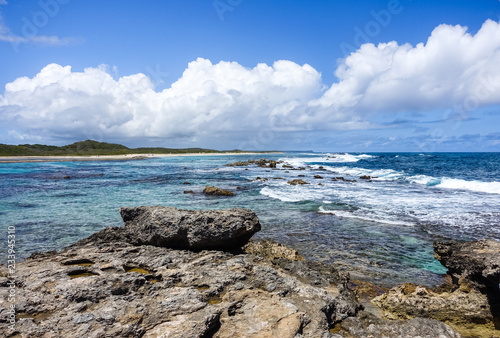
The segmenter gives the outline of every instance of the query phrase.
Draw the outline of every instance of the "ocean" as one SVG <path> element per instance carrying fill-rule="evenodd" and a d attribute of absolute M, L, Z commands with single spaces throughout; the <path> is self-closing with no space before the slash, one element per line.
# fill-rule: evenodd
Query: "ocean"
<path fill-rule="evenodd" d="M 0 254 L 2 263 L 7 262 L 7 228 L 16 230 L 16 258 L 21 259 L 35 252 L 60 249 L 105 227 L 123 225 L 118 209 L 123 206 L 162 205 L 188 209 L 217 209 L 235 207 L 249 208 L 257 212 L 263 229 L 253 237 L 272 239 L 295 248 L 306 258 L 331 263 L 350 273 L 352 278 L 369 281 L 386 287 L 407 282 L 430 286 L 439 284 L 446 269 L 433 258 L 433 240 L 471 240 L 483 238 L 500 239 L 500 153 L 294 153 L 251 155 L 168 157 L 129 161 L 102 161 L 23 163 L 0 163 L 0 231 L 4 234 Z M 231 162 L 264 158 L 283 162 L 275 169 L 250 166 L 224 166 Z M 235 193 L 234 197 L 205 196 L 202 191 L 206 184 L 230 190 Z M 289 185 L 288 181 L 299 178 L 310 184 L 304 185 Z"/>

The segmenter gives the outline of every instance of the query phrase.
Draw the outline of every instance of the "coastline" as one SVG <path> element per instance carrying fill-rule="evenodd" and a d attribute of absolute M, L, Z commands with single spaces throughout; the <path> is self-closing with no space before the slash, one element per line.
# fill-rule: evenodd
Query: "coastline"
<path fill-rule="evenodd" d="M 124 226 L 105 228 L 56 252 L 52 251 L 35 253 L 15 265 L 0 265 L 0 294 L 11 304 L 8 311 L 0 311 L 0 330 L 11 331 L 9 336 L 39 336 L 50 334 L 55 330 L 59 336 L 90 336 L 99 332 L 108 336 L 179 336 L 178 332 L 188 332 L 181 337 L 232 337 L 237 327 L 239 336 L 320 337 L 441 337 L 446 338 L 473 337 L 483 338 L 498 337 L 498 286 L 500 242 L 492 240 L 465 242 L 434 242 L 435 257 L 448 268 L 447 281 L 433 290 L 410 282 L 387 290 L 371 283 L 352 280 L 347 272 L 340 271 L 337 266 L 305 259 L 294 249 L 274 241 L 250 239 L 262 227 L 257 215 L 249 209 L 187 210 L 161 206 L 120 207 Z M 158 224 L 157 230 L 149 231 L 152 220 Z"/>
<path fill-rule="evenodd" d="M 112 155 L 97 155 L 77 156 L 79 155 L 71 156 L 0 156 L 0 163 L 19 163 L 42 162 L 62 162 L 85 161 L 115 161 L 138 160 L 163 157 L 177 157 L 200 156 L 226 156 L 270 154 L 282 154 L 282 152 L 242 152 L 240 153 L 229 152 L 225 153 L 192 153 L 170 154 L 134 154 Z"/>

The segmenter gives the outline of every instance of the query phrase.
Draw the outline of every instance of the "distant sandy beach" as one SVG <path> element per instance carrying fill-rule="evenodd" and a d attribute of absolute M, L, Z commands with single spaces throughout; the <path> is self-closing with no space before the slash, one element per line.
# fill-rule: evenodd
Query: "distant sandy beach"
<path fill-rule="evenodd" d="M 196 153 L 174 154 L 136 154 L 114 155 L 102 155 L 80 156 L 0 156 L 0 163 L 15 163 L 38 162 L 56 162 L 79 161 L 115 161 L 138 160 L 161 157 L 172 157 L 195 156 L 229 156 L 240 155 L 279 154 L 282 152 L 269 152 L 259 153 L 251 152 L 235 153 L 230 152 L 226 153 Z"/>

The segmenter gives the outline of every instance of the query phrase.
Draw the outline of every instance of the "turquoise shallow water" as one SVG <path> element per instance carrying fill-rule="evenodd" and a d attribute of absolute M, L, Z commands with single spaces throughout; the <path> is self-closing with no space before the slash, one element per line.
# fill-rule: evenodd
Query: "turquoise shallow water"
<path fill-rule="evenodd" d="M 60 162 L 32 163 L 0 163 L 0 227 L 5 239 L 0 255 L 6 257 L 7 226 L 15 226 L 17 257 L 22 259 L 34 252 L 58 249 L 107 226 L 123 226 L 118 210 L 120 206 L 165 205 L 191 209 L 243 207 L 255 210 L 264 228 L 256 237 L 274 239 L 294 247 L 308 258 L 337 264 L 357 278 L 373 280 L 386 286 L 409 281 L 427 285 L 437 284 L 445 270 L 432 256 L 432 241 L 439 239 L 459 239 L 468 240 L 486 237 L 500 239 L 500 181 L 499 177 L 500 153 L 414 154 L 337 154 L 287 153 L 264 156 L 269 159 L 282 160 L 300 170 L 272 169 L 255 167 L 228 167 L 223 164 L 263 156 L 204 156 L 159 158 L 135 161 Z M 212 185 L 235 191 L 236 197 L 209 197 L 201 193 L 205 185 Z M 285 182 L 299 176 L 311 185 L 291 186 Z M 356 182 L 331 181 L 336 177 L 358 180 Z M 370 182 L 358 178 L 362 175 L 376 176 Z M 257 177 L 267 177 L 267 181 L 252 181 Z M 193 190 L 196 194 L 184 194 L 183 190 Z M 313 175 L 321 175 L 323 179 L 316 179 Z"/>

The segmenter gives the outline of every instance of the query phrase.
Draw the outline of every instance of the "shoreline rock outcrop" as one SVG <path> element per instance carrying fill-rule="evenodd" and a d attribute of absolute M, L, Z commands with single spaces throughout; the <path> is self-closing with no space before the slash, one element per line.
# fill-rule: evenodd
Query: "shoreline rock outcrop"
<path fill-rule="evenodd" d="M 448 270 L 446 282 L 434 290 L 408 283 L 394 288 L 387 293 L 375 298 L 372 302 L 382 309 L 385 318 L 394 319 L 407 319 L 417 317 L 432 318 L 453 325 L 465 334 L 480 337 L 500 337 L 500 242 L 488 239 L 462 243 L 458 242 L 438 242 L 434 243 L 435 256 Z"/>
<path fill-rule="evenodd" d="M 305 260 L 294 250 L 272 241 L 250 241 L 239 251 L 200 250 L 196 251 L 166 247 L 163 238 L 170 238 L 170 232 L 182 228 L 187 239 L 189 231 L 195 231 L 192 238 L 211 233 L 211 228 L 250 229 L 256 230 L 261 227 L 254 213 L 245 209 L 194 211 L 163 207 L 120 208 L 126 228 L 108 227 L 57 252 L 38 253 L 17 264 L 15 277 L 8 278 L 5 267 L 0 265 L 0 330 L 8 337 L 79 337 L 240 337 L 321 338 L 397 336 L 402 337 L 430 337 L 457 338 L 461 336 L 445 324 L 429 319 L 420 318 L 409 321 L 388 321 L 364 312 L 353 291 L 348 286 L 350 276 L 327 264 Z M 8 329 L 9 315 L 5 306 L 11 278 L 16 284 L 16 322 L 14 331 Z M 190 224 L 202 232 L 188 229 Z"/>

